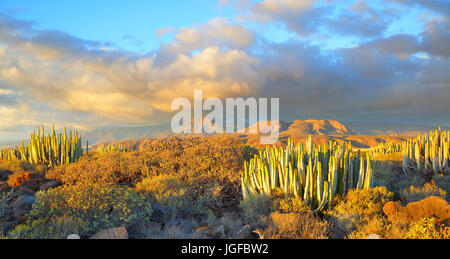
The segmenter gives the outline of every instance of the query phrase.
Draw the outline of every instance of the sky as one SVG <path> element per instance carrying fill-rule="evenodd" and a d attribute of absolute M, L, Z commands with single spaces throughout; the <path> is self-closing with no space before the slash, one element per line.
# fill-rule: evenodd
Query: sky
<path fill-rule="evenodd" d="M 421 125 L 437 125 L 450 126 L 450 2 L 442 0 L 258 0 L 169 0 L 165 1 L 73 0 L 0 0 L 0 141 L 22 137 L 38 124 L 52 124 L 86 130 L 115 126 L 128 126 L 168 124 L 173 114 L 169 106 L 174 98 L 183 97 L 193 98 L 194 89 L 202 89 L 205 97 L 279 97 L 281 105 L 280 119 L 287 120 L 316 118 L 349 121 L 386 122 Z"/>

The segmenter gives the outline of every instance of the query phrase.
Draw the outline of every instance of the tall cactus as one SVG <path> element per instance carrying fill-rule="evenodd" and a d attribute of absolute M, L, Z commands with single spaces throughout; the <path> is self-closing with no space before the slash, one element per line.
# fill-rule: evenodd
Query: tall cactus
<path fill-rule="evenodd" d="M 450 169 L 449 165 L 450 161 L 450 131 L 442 131 L 440 127 L 435 131 L 430 131 L 429 133 L 422 136 L 420 135 L 414 139 L 405 142 L 402 147 L 402 165 L 404 173 L 410 174 L 413 173 L 425 173 L 429 170 L 432 170 L 435 175 L 441 174 L 450 174 Z"/>
<path fill-rule="evenodd" d="M 31 134 L 27 147 L 22 142 L 20 147 L 0 151 L 0 159 L 19 159 L 27 161 L 34 164 L 42 164 L 50 167 L 75 162 L 83 155 L 81 136 L 77 131 L 70 131 L 68 135 L 65 128 L 63 133 L 56 133 L 54 127 L 52 127 L 52 131 L 46 137 L 44 126 L 36 128 L 38 129 Z"/>
<path fill-rule="evenodd" d="M 286 148 L 266 148 L 244 165 L 244 171 L 241 178 L 243 197 L 247 199 L 260 194 L 271 195 L 275 189 L 281 189 L 286 196 L 293 196 L 302 198 L 306 205 L 317 211 L 324 209 L 338 194 L 344 195 L 352 188 L 367 189 L 372 187 L 373 183 L 371 163 L 368 152 L 365 157 L 359 152 L 353 152 L 351 145 L 340 145 L 332 142 L 328 145 L 314 145 L 310 136 L 304 147 L 301 143 L 295 147 L 293 141 L 289 140 Z"/>

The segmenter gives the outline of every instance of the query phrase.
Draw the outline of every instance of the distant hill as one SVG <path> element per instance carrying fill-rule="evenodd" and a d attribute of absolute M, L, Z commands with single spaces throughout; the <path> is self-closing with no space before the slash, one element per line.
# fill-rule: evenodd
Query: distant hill
<path fill-rule="evenodd" d="M 345 124 L 362 135 L 383 136 L 395 136 L 412 137 L 416 136 L 420 134 L 426 133 L 432 130 L 436 130 L 440 125 L 431 126 L 433 125 L 409 125 L 392 123 L 374 122 L 345 122 Z M 442 130 L 450 130 L 450 127 L 442 127 Z"/>
<path fill-rule="evenodd" d="M 124 140 L 132 140 L 148 138 L 158 138 L 165 137 L 173 135 L 169 125 L 159 125 L 157 126 L 128 127 L 124 127 L 102 130 L 90 131 L 82 133 L 82 138 L 84 142 L 88 140 L 90 146 L 94 146 L 103 143 L 107 143 L 119 141 Z"/>
<path fill-rule="evenodd" d="M 402 140 L 406 137 L 410 137 L 438 128 L 434 126 L 422 126 L 369 122 L 341 122 L 334 120 L 318 120 L 311 119 L 307 120 L 298 120 L 291 122 L 279 121 L 277 130 L 279 131 L 281 139 L 286 139 L 290 137 L 304 140 L 310 135 L 320 143 L 326 143 L 331 139 L 339 142 L 343 141 L 347 142 L 352 141 L 357 146 L 362 148 L 373 146 L 380 142 L 384 142 L 384 139 Z M 84 141 L 89 140 L 90 146 L 106 143 L 116 142 L 126 140 L 137 140 L 149 138 L 160 138 L 175 135 L 171 130 L 169 125 L 158 125 L 156 126 L 128 127 L 123 127 L 85 132 L 82 135 Z M 256 143 L 260 136 L 248 134 L 250 129 L 259 128 L 263 133 L 275 128 L 270 121 L 266 127 L 262 127 L 265 123 L 259 123 L 251 126 L 246 129 L 247 134 L 243 135 L 242 138 Z"/>
<path fill-rule="evenodd" d="M 305 121 L 297 120 L 292 123 L 288 128 L 287 132 L 283 132 L 283 134 L 292 135 L 358 135 L 357 132 L 350 129 L 346 126 L 338 121 L 332 120 L 314 120 L 310 119 Z"/>

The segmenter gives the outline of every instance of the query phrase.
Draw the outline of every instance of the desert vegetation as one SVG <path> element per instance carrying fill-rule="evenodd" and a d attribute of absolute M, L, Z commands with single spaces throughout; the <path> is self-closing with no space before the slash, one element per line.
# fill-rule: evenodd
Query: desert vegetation
<path fill-rule="evenodd" d="M 213 238 L 268 239 L 364 239 L 368 237 L 403 239 L 448 239 L 450 235 L 450 213 L 448 193 L 450 189 L 448 131 L 436 131 L 401 144 L 388 142 L 369 150 L 358 150 L 347 144 L 330 143 L 326 145 L 315 144 L 310 137 L 306 144 L 289 140 L 286 145 L 261 148 L 253 147 L 236 135 L 173 137 L 146 140 L 145 145 L 133 149 L 133 144 L 107 145 L 83 152 L 78 134 L 59 135 L 54 132 L 45 137 L 43 130 L 33 135 L 28 146 L 1 151 L 0 168 L 0 235 L 4 238 L 34 239 L 65 238 L 74 233 L 83 238 L 89 238 L 109 229 L 123 229 L 129 238 L 185 238 L 208 239 Z"/>

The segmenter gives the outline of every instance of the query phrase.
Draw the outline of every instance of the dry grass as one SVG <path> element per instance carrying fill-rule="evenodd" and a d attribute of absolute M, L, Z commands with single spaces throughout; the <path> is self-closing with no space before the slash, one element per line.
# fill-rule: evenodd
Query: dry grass
<path fill-rule="evenodd" d="M 317 217 L 310 213 L 286 213 L 275 212 L 270 215 L 270 220 L 267 229 L 257 231 L 261 239 L 326 239 L 328 238 L 330 226 L 328 222 Z"/>

